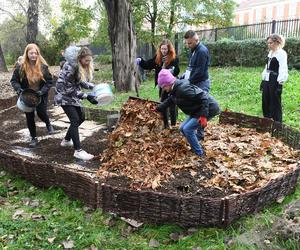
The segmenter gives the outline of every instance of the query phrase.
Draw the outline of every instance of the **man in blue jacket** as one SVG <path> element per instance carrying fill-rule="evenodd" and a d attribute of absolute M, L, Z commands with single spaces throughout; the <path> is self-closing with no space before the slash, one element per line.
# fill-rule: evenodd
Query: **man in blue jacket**
<path fill-rule="evenodd" d="M 184 122 L 182 122 L 179 129 L 186 138 L 190 145 L 193 151 L 200 157 L 204 156 L 204 152 L 197 138 L 196 133 L 197 128 L 205 128 L 207 125 L 207 120 L 209 120 L 220 113 L 220 110 L 218 104 L 214 98 L 205 91 L 198 87 L 192 84 L 186 79 L 178 80 L 171 74 L 169 70 L 162 69 L 158 76 L 158 85 L 165 91 L 169 92 L 169 98 L 162 103 L 157 106 L 156 110 L 160 112 L 164 111 L 168 106 L 174 103 L 188 116 Z"/>
<path fill-rule="evenodd" d="M 210 88 L 210 83 L 208 71 L 209 61 L 210 63 L 210 57 L 208 49 L 204 45 L 199 42 L 199 38 L 196 32 L 192 30 L 188 30 L 184 35 L 186 46 L 191 49 L 190 54 L 189 64 L 186 71 L 181 77 L 188 80 L 193 84 L 199 87 L 203 90 L 209 92 Z"/>

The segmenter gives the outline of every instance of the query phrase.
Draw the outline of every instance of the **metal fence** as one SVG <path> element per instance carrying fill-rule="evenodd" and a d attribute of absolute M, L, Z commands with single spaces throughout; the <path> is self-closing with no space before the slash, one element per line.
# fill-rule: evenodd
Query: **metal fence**
<path fill-rule="evenodd" d="M 288 20 L 282 20 L 278 21 L 274 20 L 270 22 L 265 22 L 261 23 L 221 28 L 210 29 L 200 30 L 196 31 L 200 37 L 201 41 L 210 42 L 215 42 L 219 40 L 226 39 L 239 40 L 252 39 L 267 38 L 270 34 L 275 33 L 281 34 L 285 37 L 300 37 L 300 19 L 290 19 Z M 187 51 L 184 45 L 184 32 L 180 32 L 175 34 L 173 39 L 171 39 L 175 47 L 177 54 L 180 55 L 185 54 Z M 150 43 L 138 43 L 137 54 L 146 58 L 150 58 L 154 55 L 156 51 L 152 47 Z"/>
<path fill-rule="evenodd" d="M 282 20 L 278 21 L 274 20 L 270 22 L 267 22 L 247 25 L 235 26 L 223 28 L 219 28 L 203 30 L 197 31 L 201 38 L 203 40 L 211 42 L 219 40 L 225 38 L 236 40 L 252 39 L 257 38 L 265 38 L 272 33 L 277 33 L 282 35 L 286 37 L 299 37 L 300 33 L 300 19 L 291 19 L 287 20 Z"/>

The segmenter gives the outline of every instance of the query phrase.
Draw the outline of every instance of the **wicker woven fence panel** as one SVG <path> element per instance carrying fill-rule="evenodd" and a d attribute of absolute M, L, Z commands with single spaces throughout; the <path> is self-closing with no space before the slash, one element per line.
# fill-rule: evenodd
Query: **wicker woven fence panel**
<path fill-rule="evenodd" d="M 165 195 L 165 194 L 161 197 L 160 202 L 160 212 L 161 222 L 164 223 L 180 223 L 180 221 L 182 217 L 182 207 L 181 209 L 182 203 L 182 199 L 180 196 L 172 195 Z"/>
<path fill-rule="evenodd" d="M 283 124 L 278 122 L 274 122 L 272 128 L 272 136 L 279 138 L 287 144 L 292 147 L 296 149 L 300 149 L 300 132 Z"/>
<path fill-rule="evenodd" d="M 221 112 L 220 116 L 219 117 L 219 121 L 220 123 L 229 124 L 236 124 L 242 127 L 253 128 L 260 132 L 270 132 L 272 131 L 272 127 L 273 121 L 270 119 L 266 118 L 262 118 L 254 116 L 246 115 L 241 113 L 231 112 Z"/>
<path fill-rule="evenodd" d="M 24 169 L 24 175 L 25 179 L 29 181 L 35 185 L 39 187 L 46 187 L 55 186 L 56 182 L 56 179 L 53 167 L 52 165 L 38 162 L 34 162 L 30 160 L 26 159 L 23 163 Z"/>
<path fill-rule="evenodd" d="M 82 200 L 88 207 L 96 208 L 97 202 L 96 200 L 97 196 L 97 184 L 93 178 L 86 174 L 82 173 L 75 172 L 67 168 L 58 166 L 54 168 L 54 175 L 56 178 L 56 182 L 55 186 L 61 187 L 67 195 L 74 199 Z"/>
<path fill-rule="evenodd" d="M 255 212 L 256 210 L 256 204 L 260 193 L 260 189 L 255 191 L 249 192 L 244 194 L 236 195 L 232 195 L 226 198 L 227 199 L 226 201 L 225 224 L 229 224 L 233 221 L 244 215 L 250 214 Z"/>
<path fill-rule="evenodd" d="M 154 223 L 160 223 L 161 221 L 161 206 L 160 208 L 161 198 L 162 198 L 160 193 L 150 192 L 143 192 L 143 195 L 141 196 L 140 203 L 140 219 Z M 169 222 L 172 223 L 172 221 Z"/>
<path fill-rule="evenodd" d="M 139 217 L 140 196 L 140 192 L 136 191 L 132 191 L 123 189 L 114 188 L 110 186 L 104 185 L 102 185 L 103 203 L 104 204 L 100 204 L 101 208 L 105 211 L 108 211 L 113 212 L 121 216 L 133 218 L 138 219 Z"/>
<path fill-rule="evenodd" d="M 260 211 L 267 205 L 281 198 L 282 198 L 291 193 L 295 190 L 300 170 L 300 165 L 299 168 L 296 170 L 270 182 L 264 187 L 243 194 L 237 195 L 232 195 L 226 198 L 228 206 L 226 210 L 228 210 L 227 215 L 225 212 L 226 220 L 227 224 L 228 224 L 242 216 L 245 215 Z"/>
<path fill-rule="evenodd" d="M 8 171 L 14 174 L 16 174 L 21 176 L 25 176 L 25 171 L 23 161 L 25 160 L 15 155 L 13 155 L 1 150 L 0 153 L 0 161 L 1 167 L 3 167 Z"/>

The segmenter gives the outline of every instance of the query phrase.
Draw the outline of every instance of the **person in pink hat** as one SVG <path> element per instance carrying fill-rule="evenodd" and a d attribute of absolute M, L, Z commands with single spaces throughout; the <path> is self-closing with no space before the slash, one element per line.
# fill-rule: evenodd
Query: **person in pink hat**
<path fill-rule="evenodd" d="M 170 106 L 168 105 L 176 104 L 188 117 L 181 123 L 179 128 L 181 132 L 186 138 L 190 145 L 192 149 L 198 156 L 203 157 L 204 155 L 204 151 L 199 142 L 196 135 L 197 128 L 205 128 L 207 125 L 207 121 L 211 119 L 220 113 L 220 109 L 215 99 L 209 94 L 205 91 L 195 85 L 190 84 L 189 80 L 183 79 L 180 80 L 175 78 L 170 72 L 170 70 L 162 69 L 158 76 L 158 85 L 165 91 L 169 93 L 169 97 L 163 102 L 156 107 L 156 111 L 162 112 Z"/>

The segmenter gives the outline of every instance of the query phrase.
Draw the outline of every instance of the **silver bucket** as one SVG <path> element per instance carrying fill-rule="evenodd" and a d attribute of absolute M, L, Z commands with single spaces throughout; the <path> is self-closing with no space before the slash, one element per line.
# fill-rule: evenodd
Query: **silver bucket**
<path fill-rule="evenodd" d="M 37 92 L 31 89 L 25 89 L 20 95 L 17 101 L 17 107 L 22 111 L 27 113 L 29 112 L 33 112 L 38 105 L 39 105 L 41 101 L 41 97 L 37 94 Z"/>

